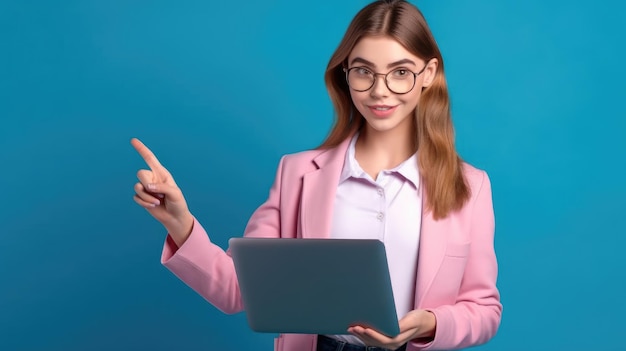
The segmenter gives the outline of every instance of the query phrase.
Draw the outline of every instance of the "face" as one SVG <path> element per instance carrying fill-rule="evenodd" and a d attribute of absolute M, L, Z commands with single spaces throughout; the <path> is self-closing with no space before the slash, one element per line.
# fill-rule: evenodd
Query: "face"
<path fill-rule="evenodd" d="M 375 132 L 384 132 L 411 127 L 415 109 L 417 105 L 423 88 L 429 86 L 434 78 L 437 67 L 436 59 L 426 62 L 408 51 L 396 41 L 387 37 L 365 37 L 360 40 L 353 49 L 348 59 L 348 69 L 354 68 L 350 71 L 350 92 L 353 103 L 366 120 L 368 129 Z M 355 91 L 366 89 L 368 80 L 376 72 L 374 83 L 368 91 Z M 391 89 L 386 85 L 384 74 L 391 72 L 387 79 Z M 412 72 L 416 73 L 423 71 L 414 78 Z M 400 94 L 411 88 L 408 93 Z"/>

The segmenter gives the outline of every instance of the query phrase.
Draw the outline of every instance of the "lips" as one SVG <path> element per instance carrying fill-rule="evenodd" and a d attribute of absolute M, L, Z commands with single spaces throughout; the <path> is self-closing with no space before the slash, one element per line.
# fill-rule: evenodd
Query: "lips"
<path fill-rule="evenodd" d="M 387 110 L 391 108 L 392 108 L 392 106 L 384 105 L 374 105 L 376 106 L 371 106 L 371 108 L 378 110 Z"/>
<path fill-rule="evenodd" d="M 393 113 L 397 107 L 398 106 L 380 105 L 370 105 L 372 106 L 368 106 L 370 110 L 376 116 L 381 118 L 386 117 L 387 117 Z"/>

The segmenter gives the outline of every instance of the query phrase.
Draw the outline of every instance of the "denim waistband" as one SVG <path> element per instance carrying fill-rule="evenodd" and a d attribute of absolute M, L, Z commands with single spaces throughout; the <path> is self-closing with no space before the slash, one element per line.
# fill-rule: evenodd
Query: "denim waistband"
<path fill-rule="evenodd" d="M 388 349 L 378 347 L 357 345 L 351 344 L 322 335 L 318 335 L 317 351 L 391 351 Z M 406 351 L 406 344 L 395 350 L 398 351 Z"/>

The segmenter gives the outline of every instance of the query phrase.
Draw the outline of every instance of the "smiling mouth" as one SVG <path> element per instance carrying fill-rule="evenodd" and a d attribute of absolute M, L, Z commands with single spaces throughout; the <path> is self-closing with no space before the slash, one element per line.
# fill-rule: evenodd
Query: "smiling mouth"
<path fill-rule="evenodd" d="M 372 106 L 368 106 L 369 108 L 375 116 L 381 118 L 390 116 L 395 110 L 397 106 L 379 105 L 374 105 Z"/>
<path fill-rule="evenodd" d="M 373 106 L 369 106 L 371 110 L 372 109 L 378 111 L 387 111 L 395 107 L 396 106 L 379 105 L 375 105 Z"/>

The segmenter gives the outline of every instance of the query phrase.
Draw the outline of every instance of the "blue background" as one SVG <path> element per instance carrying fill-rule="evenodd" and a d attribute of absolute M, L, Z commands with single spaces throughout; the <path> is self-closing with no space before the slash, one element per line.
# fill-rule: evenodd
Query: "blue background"
<path fill-rule="evenodd" d="M 250 214 L 266 198 L 280 155 L 318 146 L 331 125 L 332 109 L 322 80 L 325 66 L 353 15 L 368 2 L 324 0 L 306 3 L 283 0 L 223 2 L 185 1 L 0 1 L 0 235 L 0 350 L 272 350 L 272 336 L 250 332 L 243 314 L 223 315 L 158 263 L 165 230 L 132 200 L 136 171 L 145 165 L 129 144 L 130 137 L 142 138 L 174 175 L 190 205 L 217 244 L 225 248 L 229 237 L 241 235 Z M 490 172 L 497 220 L 496 246 L 500 264 L 499 286 L 505 308 L 500 333 L 480 350 L 623 350 L 624 300 L 626 226 L 624 222 L 626 126 L 622 13 L 626 8 L 621 2 L 555 1 L 438 0 L 417 2 L 425 14 L 444 54 L 460 153 L 469 162 Z"/>

